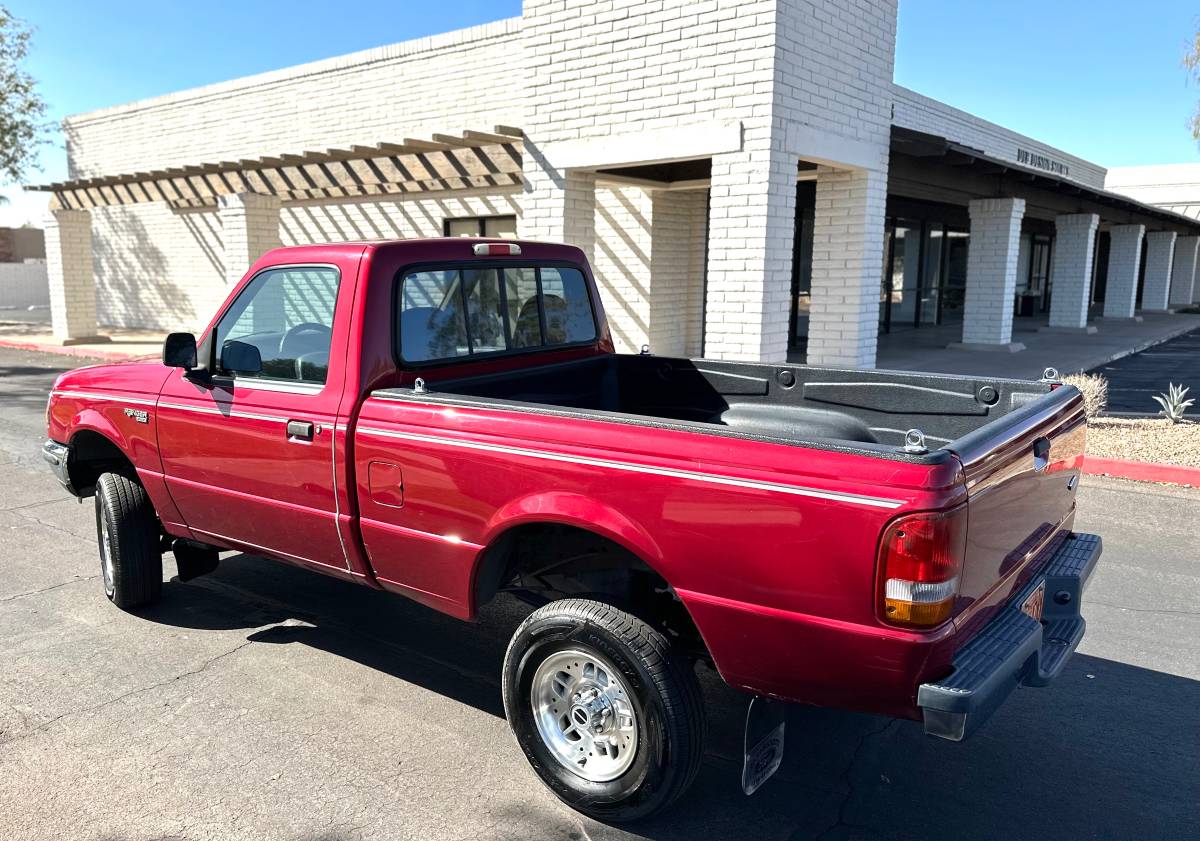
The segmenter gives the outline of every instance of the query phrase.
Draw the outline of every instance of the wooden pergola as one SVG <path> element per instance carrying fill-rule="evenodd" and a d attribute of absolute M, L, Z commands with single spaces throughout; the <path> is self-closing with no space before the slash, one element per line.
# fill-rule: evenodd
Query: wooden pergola
<path fill-rule="evenodd" d="M 51 209 L 89 210 L 93 208 L 163 201 L 174 209 L 215 208 L 222 195 L 252 193 L 278 196 L 283 202 L 366 196 L 390 196 L 450 190 L 509 186 L 522 184 L 522 129 L 496 125 L 491 132 L 467 130 L 458 135 L 433 134 L 430 140 L 407 138 L 398 143 L 386 143 L 185 166 L 129 174 L 84 178 L 29 187 L 25 189 L 52 193 Z"/>

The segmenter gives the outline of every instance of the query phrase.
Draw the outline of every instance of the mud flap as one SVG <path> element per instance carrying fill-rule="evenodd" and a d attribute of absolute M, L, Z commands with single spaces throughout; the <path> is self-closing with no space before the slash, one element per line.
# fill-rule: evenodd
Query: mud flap
<path fill-rule="evenodd" d="M 785 709 L 784 704 L 756 696 L 751 701 L 747 711 L 745 727 L 744 760 L 742 776 L 742 787 L 745 795 L 751 795 L 767 781 L 780 767 L 784 753 Z"/>

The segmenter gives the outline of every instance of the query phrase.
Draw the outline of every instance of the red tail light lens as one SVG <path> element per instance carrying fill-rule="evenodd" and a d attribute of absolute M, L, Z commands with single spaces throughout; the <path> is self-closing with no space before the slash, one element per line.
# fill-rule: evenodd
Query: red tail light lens
<path fill-rule="evenodd" d="M 966 546 L 967 509 L 964 505 L 947 512 L 915 514 L 900 518 L 889 525 L 883 534 L 879 552 L 879 566 L 882 581 L 881 608 L 883 618 L 891 623 L 920 627 L 932 627 L 949 619 L 958 593 Z"/>

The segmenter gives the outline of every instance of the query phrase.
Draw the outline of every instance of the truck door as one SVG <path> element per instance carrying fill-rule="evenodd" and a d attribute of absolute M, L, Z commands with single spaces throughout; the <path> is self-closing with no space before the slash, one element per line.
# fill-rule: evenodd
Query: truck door
<path fill-rule="evenodd" d="M 334 468 L 337 411 L 344 382 L 349 316 L 334 321 L 335 311 L 349 313 L 358 259 L 345 265 L 290 265 L 265 268 L 248 280 L 219 317 L 211 341 L 212 382 L 200 384 L 178 375 L 170 376 L 161 393 L 157 411 L 159 443 L 167 485 L 185 522 L 199 540 L 265 554 L 331 571 L 346 570 L 349 564 L 338 534 Z"/>

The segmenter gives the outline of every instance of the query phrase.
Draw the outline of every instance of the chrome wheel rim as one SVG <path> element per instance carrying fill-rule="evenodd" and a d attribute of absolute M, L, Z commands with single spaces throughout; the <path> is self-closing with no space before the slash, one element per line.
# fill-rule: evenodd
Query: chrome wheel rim
<path fill-rule="evenodd" d="M 616 779 L 629 769 L 637 753 L 638 741 L 637 714 L 628 691 L 618 671 L 605 659 L 595 654 L 573 649 L 554 653 L 540 664 L 533 677 L 531 688 L 531 702 L 537 728 L 544 743 L 559 763 L 587 781 L 606 782 Z"/>
<path fill-rule="evenodd" d="M 115 591 L 112 552 L 112 541 L 108 521 L 102 512 L 100 529 L 101 543 L 101 562 L 103 582 L 106 594 L 111 596 Z"/>

